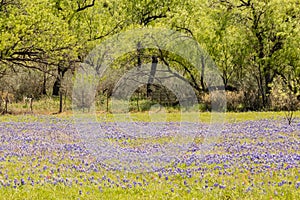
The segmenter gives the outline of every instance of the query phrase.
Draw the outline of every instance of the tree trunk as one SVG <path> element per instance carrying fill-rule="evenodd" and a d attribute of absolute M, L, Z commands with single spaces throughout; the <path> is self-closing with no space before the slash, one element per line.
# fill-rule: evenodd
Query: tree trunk
<path fill-rule="evenodd" d="M 53 86 L 53 90 L 52 95 L 55 96 L 59 96 L 60 84 L 60 80 L 59 76 L 57 76 L 56 80 Z"/>
<path fill-rule="evenodd" d="M 107 96 L 106 101 L 106 111 L 108 114 L 109 110 L 109 97 L 107 93 L 107 95 L 106 98 Z"/>
<path fill-rule="evenodd" d="M 257 108 L 254 109 L 256 110 L 261 109 L 263 107 L 264 103 L 264 96 L 265 98 L 264 91 L 263 82 L 263 78 L 261 70 L 261 66 L 259 64 L 258 69 L 258 75 L 255 75 L 256 77 L 258 89 L 257 98 L 257 106 L 258 104 Z"/>
<path fill-rule="evenodd" d="M 205 65 L 204 58 L 205 57 L 201 56 L 201 74 L 200 81 L 201 87 L 203 91 L 207 91 L 207 90 L 204 83 L 204 77 Z"/>
<path fill-rule="evenodd" d="M 63 95 L 61 89 L 61 82 L 63 78 L 65 73 L 67 72 L 68 68 L 64 67 L 60 65 L 58 67 L 58 74 L 56 78 L 56 80 L 53 86 L 53 90 L 52 95 L 55 96 L 59 96 L 59 113 L 62 113 L 63 109 Z"/>
<path fill-rule="evenodd" d="M 271 89 L 272 89 L 270 85 L 273 82 L 274 76 L 271 75 L 272 72 L 271 67 L 268 62 L 267 65 L 264 70 L 264 74 L 265 84 L 265 98 L 264 107 L 268 107 L 270 103 L 269 96 L 271 93 Z"/>
<path fill-rule="evenodd" d="M 156 71 L 158 61 L 157 56 L 152 56 L 152 62 L 150 74 L 148 79 L 147 88 L 147 97 L 149 97 L 151 92 L 152 92 L 150 88 L 151 85 L 153 84 Z"/>
<path fill-rule="evenodd" d="M 46 73 L 44 71 L 43 78 L 43 82 L 42 91 L 42 95 L 47 95 L 46 87 L 47 79 Z"/>
<path fill-rule="evenodd" d="M 65 73 L 67 72 L 68 68 L 60 66 L 58 66 L 58 76 L 57 74 L 56 80 L 53 86 L 53 90 L 52 95 L 54 96 L 58 96 L 61 94 L 59 94 L 61 86 L 61 82 L 63 78 Z"/>
<path fill-rule="evenodd" d="M 8 112 L 8 104 L 9 100 L 8 102 L 8 96 L 6 96 L 5 99 L 5 107 L 4 114 L 7 114 Z M 8 94 L 7 93 L 7 95 L 8 95 Z"/>
<path fill-rule="evenodd" d="M 141 47 L 141 42 L 138 42 L 137 47 L 137 58 L 138 68 L 141 68 L 142 63 L 141 59 L 142 51 L 141 53 L 142 49 L 141 51 L 142 45 Z"/>

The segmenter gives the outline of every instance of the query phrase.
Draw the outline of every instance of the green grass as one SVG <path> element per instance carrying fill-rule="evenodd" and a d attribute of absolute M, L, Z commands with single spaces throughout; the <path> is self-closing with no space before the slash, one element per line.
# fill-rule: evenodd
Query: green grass
<path fill-rule="evenodd" d="M 219 116 L 213 114 L 209 112 L 202 112 L 190 114 L 181 114 L 180 112 L 166 113 L 159 113 L 155 114 L 155 117 L 151 116 L 148 112 L 133 112 L 135 113 L 122 114 L 100 113 L 91 116 L 100 121 L 106 122 L 121 121 L 141 121 L 146 122 L 157 121 L 156 118 L 162 119 L 162 121 L 175 122 L 186 121 L 199 122 L 203 122 L 208 123 L 218 119 Z M 242 112 L 240 113 L 228 112 L 221 114 L 220 121 L 231 123 L 235 122 L 239 122 L 251 120 L 272 119 L 281 119 L 285 118 L 285 111 L 279 112 Z M 0 115 L 0 121 L 4 122 L 7 121 L 24 121 L 22 122 L 31 121 L 42 120 L 41 116 L 44 114 L 27 113 L 29 114 L 11 115 Z M 69 120 L 74 118 L 73 112 L 68 111 L 60 114 L 54 114 L 49 116 L 56 118 Z M 75 117 L 91 117 L 90 113 L 87 113 L 76 116 Z M 296 111 L 294 114 L 294 118 L 300 118 L 300 111 Z"/>
<path fill-rule="evenodd" d="M 181 115 L 180 109 L 171 107 L 163 108 L 159 111 L 157 106 L 151 112 L 147 111 L 132 111 L 128 113 L 122 114 L 111 114 L 105 112 L 106 108 L 105 103 L 97 105 L 97 119 L 101 121 L 114 121 L 117 119 L 123 121 L 192 121 L 211 122 L 212 120 L 216 120 L 220 117 L 219 121 L 230 122 L 237 122 L 249 120 L 269 119 L 273 119 L 284 118 L 286 113 L 285 111 L 277 112 L 242 112 L 238 113 L 234 112 L 227 112 L 223 115 L 219 116 L 213 115 L 209 112 L 201 112 L 195 113 L 189 112 L 185 115 Z M 41 99 L 33 102 L 33 114 L 42 115 L 52 115 L 59 118 L 71 119 L 73 114 L 72 109 L 71 101 L 67 98 L 63 100 L 63 113 L 57 114 L 59 106 L 59 101 L 57 97 L 45 97 Z M 21 102 L 8 105 L 8 110 L 16 115 L 23 115 L 23 119 L 26 120 L 25 114 L 32 114 L 30 111 L 29 106 Z M 152 105 L 150 101 L 140 100 L 140 106 L 144 108 L 140 110 L 149 110 Z M 0 116 L 0 120 L 8 121 L 9 120 L 18 120 L 18 116 L 16 118 L 11 116 L 7 117 Z M 135 105 L 135 102 L 130 102 L 129 109 L 132 110 Z M 300 111 L 296 111 L 294 114 L 295 117 L 300 117 Z M 115 103 L 115 108 L 120 107 L 116 101 Z M 111 101 L 109 106 L 111 110 Z M 28 120 L 31 118 L 27 116 Z"/>

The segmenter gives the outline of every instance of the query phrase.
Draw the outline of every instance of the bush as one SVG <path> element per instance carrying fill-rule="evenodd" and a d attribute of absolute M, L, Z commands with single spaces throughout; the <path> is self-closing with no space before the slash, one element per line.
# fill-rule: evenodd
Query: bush
<path fill-rule="evenodd" d="M 227 106 L 227 110 L 230 111 L 244 111 L 245 106 L 244 105 L 243 103 L 244 99 L 244 92 L 238 91 L 228 91 L 226 92 Z"/>
<path fill-rule="evenodd" d="M 245 110 L 244 99 L 244 93 L 239 91 L 226 91 L 226 110 L 229 111 L 243 111 Z M 201 102 L 199 105 L 199 110 L 204 111 L 211 111 L 212 107 L 212 99 L 210 98 L 214 98 L 213 101 L 217 106 L 224 106 L 225 101 L 224 99 L 220 99 L 220 96 L 218 96 L 210 97 L 212 96 L 208 93 L 201 95 Z"/>
<path fill-rule="evenodd" d="M 273 110 L 281 110 L 285 111 L 285 117 L 287 120 L 289 124 L 291 124 L 293 120 L 294 116 L 293 115 L 294 111 L 298 110 L 300 106 L 300 101 L 298 100 L 299 90 L 296 93 L 290 90 L 290 88 L 284 82 L 281 77 L 277 77 L 271 86 L 272 90 L 270 97 L 271 105 Z"/>

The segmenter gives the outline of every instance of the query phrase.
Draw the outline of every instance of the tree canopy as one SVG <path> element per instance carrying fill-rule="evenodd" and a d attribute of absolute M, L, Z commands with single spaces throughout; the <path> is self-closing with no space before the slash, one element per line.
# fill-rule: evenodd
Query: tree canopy
<path fill-rule="evenodd" d="M 37 81 L 31 86 L 39 88 L 32 95 L 36 98 L 47 94 L 58 95 L 66 91 L 61 90 L 65 74 L 74 72 L 79 65 L 93 48 L 107 38 L 123 31 L 146 27 L 157 27 L 175 30 L 181 32 L 197 41 L 206 52 L 212 57 L 219 69 L 226 90 L 242 92 L 244 96 L 241 101 L 246 109 L 267 109 L 271 106 L 270 95 L 278 77 L 297 98 L 300 94 L 300 2 L 296 0 L 190 0 L 186 1 L 180 0 L 148 0 L 142 1 L 136 0 L 25 0 L 1 0 L 0 8 L 0 89 L 22 96 L 21 84 L 29 84 L 25 80 L 35 75 Z M 154 56 L 158 63 L 170 66 L 177 71 L 186 79 L 199 95 L 207 92 L 207 86 L 203 78 L 206 74 L 197 72 L 191 64 L 179 56 L 162 50 L 140 50 L 137 43 L 137 51 L 129 55 L 125 55 L 115 63 L 116 71 L 125 69 L 129 61 L 138 65 Z M 116 77 L 106 81 L 106 86 L 101 87 L 103 93 L 115 85 L 111 83 L 119 78 Z M 18 83 L 11 79 L 19 79 Z"/>

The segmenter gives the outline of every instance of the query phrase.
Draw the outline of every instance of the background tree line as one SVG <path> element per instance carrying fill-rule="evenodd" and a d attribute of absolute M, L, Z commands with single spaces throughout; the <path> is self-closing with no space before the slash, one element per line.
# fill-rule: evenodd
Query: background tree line
<path fill-rule="evenodd" d="M 198 41 L 202 48 L 211 56 L 218 66 L 228 96 L 228 110 L 242 110 L 299 109 L 300 87 L 300 0 L 294 0 L 164 0 L 60 0 L 0 0 L 0 82 L 1 102 L 6 101 L 8 93 L 14 96 L 14 101 L 22 101 L 24 96 L 33 98 L 37 100 L 47 96 L 52 96 L 60 99 L 59 112 L 63 110 L 63 97 L 70 98 L 72 91 L 72 76 L 89 52 L 99 43 L 112 35 L 123 31 L 146 27 L 161 27 L 179 31 Z M 143 49 L 141 44 L 137 44 L 136 51 L 123 56 L 114 63 L 114 71 L 108 73 L 109 78 L 103 78 L 99 87 L 100 103 L 107 102 L 118 79 L 133 66 L 138 66 L 144 63 L 160 63 L 170 67 L 180 73 L 180 76 L 187 80 L 194 89 L 204 109 L 209 109 L 209 98 L 207 86 L 203 78 L 205 74 L 199 72 L 188 62 L 179 56 L 159 49 L 155 50 Z M 140 88 L 133 98 L 159 101 L 156 94 L 160 94 L 160 102 L 168 102 L 177 100 L 165 100 L 169 95 L 161 96 L 169 91 L 165 89 L 153 85 Z"/>

